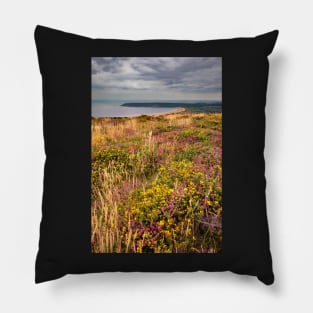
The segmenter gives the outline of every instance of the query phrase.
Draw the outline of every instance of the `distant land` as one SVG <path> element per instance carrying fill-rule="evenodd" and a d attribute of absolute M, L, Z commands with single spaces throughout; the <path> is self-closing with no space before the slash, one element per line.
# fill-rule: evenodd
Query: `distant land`
<path fill-rule="evenodd" d="M 197 113 L 217 113 L 222 112 L 222 103 L 219 101 L 212 102 L 214 101 L 210 102 L 196 102 L 192 103 L 176 102 L 140 102 L 124 103 L 120 106 L 131 107 L 144 107 L 165 108 L 174 108 L 178 107 L 187 109 L 185 110 L 187 111 Z"/>

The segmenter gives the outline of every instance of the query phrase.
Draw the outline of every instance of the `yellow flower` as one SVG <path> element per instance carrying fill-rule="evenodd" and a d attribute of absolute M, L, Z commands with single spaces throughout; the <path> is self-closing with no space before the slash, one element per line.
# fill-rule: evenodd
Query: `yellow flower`
<path fill-rule="evenodd" d="M 171 232 L 167 230 L 165 231 L 164 232 L 166 237 L 170 237 L 171 233 Z"/>

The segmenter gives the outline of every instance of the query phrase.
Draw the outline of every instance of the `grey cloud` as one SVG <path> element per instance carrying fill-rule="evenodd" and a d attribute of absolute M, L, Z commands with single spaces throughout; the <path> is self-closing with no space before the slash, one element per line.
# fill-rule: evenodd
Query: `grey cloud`
<path fill-rule="evenodd" d="M 138 90 L 138 94 L 141 90 L 154 89 L 161 93 L 165 93 L 174 90 L 183 94 L 190 93 L 197 93 L 205 95 L 211 93 L 221 93 L 222 87 L 222 69 L 221 58 L 205 57 L 176 57 L 172 58 L 136 57 L 132 58 L 126 57 L 106 57 L 102 58 L 96 57 L 92 59 L 92 84 L 94 89 L 116 89 L 117 93 L 119 89 L 128 90 Z"/>

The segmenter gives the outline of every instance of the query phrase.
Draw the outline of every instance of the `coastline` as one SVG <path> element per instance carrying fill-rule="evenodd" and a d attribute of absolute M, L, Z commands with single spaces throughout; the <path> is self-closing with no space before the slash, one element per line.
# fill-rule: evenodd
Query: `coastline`
<path fill-rule="evenodd" d="M 185 111 L 186 111 L 186 109 L 181 107 L 173 109 L 173 111 L 167 112 L 169 111 L 165 112 L 152 114 L 150 115 L 156 117 L 170 114 L 181 113 Z"/>
<path fill-rule="evenodd" d="M 92 116 L 92 118 L 135 118 L 144 115 L 146 115 L 154 117 L 162 116 L 172 114 L 181 113 L 187 110 L 185 109 L 187 108 L 179 107 L 177 108 L 173 108 L 173 110 L 169 111 L 162 112 L 158 113 L 148 114 L 142 114 L 130 116 Z"/>

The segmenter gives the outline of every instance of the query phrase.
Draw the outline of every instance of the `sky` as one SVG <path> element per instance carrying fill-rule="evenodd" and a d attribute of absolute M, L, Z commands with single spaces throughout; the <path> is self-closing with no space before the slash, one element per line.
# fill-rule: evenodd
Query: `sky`
<path fill-rule="evenodd" d="M 91 61 L 92 63 L 92 101 L 112 101 L 121 100 L 126 102 L 135 101 L 194 100 L 222 100 L 222 58 L 216 57 L 93 57 Z"/>

